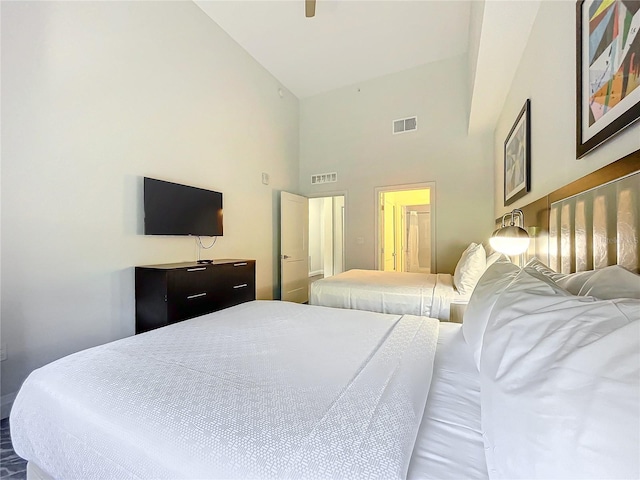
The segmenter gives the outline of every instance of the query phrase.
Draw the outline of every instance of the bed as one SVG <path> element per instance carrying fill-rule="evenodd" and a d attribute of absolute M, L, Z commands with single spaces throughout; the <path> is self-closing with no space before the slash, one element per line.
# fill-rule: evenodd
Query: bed
<path fill-rule="evenodd" d="M 352 269 L 336 275 L 315 281 L 311 285 L 309 304 L 338 308 L 357 309 L 385 313 L 423 315 L 449 321 L 449 310 L 451 302 L 457 300 L 467 301 L 470 296 L 458 294 L 453 285 L 453 277 L 448 274 L 435 274 L 413 273 Z"/>
<path fill-rule="evenodd" d="M 74 354 L 35 371 L 20 390 L 10 417 L 15 451 L 54 478 L 406 478 L 411 463 L 411 478 L 422 478 L 426 469 L 437 477 L 456 477 L 471 470 L 480 478 L 486 478 L 480 429 L 478 376 L 470 356 L 465 354 L 459 325 L 448 325 L 441 330 L 438 320 L 407 315 L 401 316 L 272 301 L 256 301 Z M 421 429 L 431 430 L 430 424 L 452 446 L 458 437 L 460 462 L 444 461 L 428 440 L 420 443 L 420 455 L 411 456 Z M 463 416 L 451 406 L 471 400 Z M 468 370 L 468 381 L 460 383 L 461 368 Z M 469 456 L 468 446 L 475 448 L 475 454 Z M 428 405 L 429 391 L 434 400 Z"/>
<path fill-rule="evenodd" d="M 612 200 L 621 222 L 608 222 L 616 232 L 616 254 L 598 268 L 578 272 L 574 254 L 567 271 L 558 271 L 534 255 L 522 268 L 502 258 L 487 268 L 475 286 L 461 325 L 417 315 L 384 313 L 273 301 L 255 301 L 73 354 L 32 372 L 19 391 L 10 416 L 12 440 L 17 454 L 28 460 L 28 478 L 121 478 L 152 479 L 205 478 L 441 479 L 480 478 L 640 478 L 640 279 L 636 265 L 619 265 L 617 260 L 629 260 L 627 245 L 637 238 L 638 203 L 634 196 L 631 211 Z M 616 193 L 629 190 L 614 185 Z M 599 228 L 588 227 L 594 236 Z"/>
<path fill-rule="evenodd" d="M 333 276 L 318 280 L 311 284 L 309 304 L 338 308 L 357 309 L 384 313 L 422 315 L 446 321 L 450 321 L 450 308 L 452 303 L 467 303 L 475 285 L 489 264 L 500 258 L 500 254 L 491 253 L 488 257 L 482 244 L 471 243 L 462 254 L 454 274 L 416 273 L 352 269 Z"/>
<path fill-rule="evenodd" d="M 520 268 L 507 261 L 491 266 L 477 287 L 483 294 L 469 302 L 473 318 L 460 325 L 434 319 L 270 301 L 254 301 L 74 354 L 34 371 L 20 389 L 11 413 L 11 430 L 15 451 L 29 462 L 29 478 L 241 479 L 252 478 L 394 479 L 525 478 L 636 478 L 640 473 L 638 457 L 640 422 L 640 300 L 603 301 L 563 293 L 533 267 Z M 506 288 L 499 280 L 512 276 Z M 517 298 L 522 308 L 510 308 Z M 523 351 L 531 360 L 522 362 Z"/>

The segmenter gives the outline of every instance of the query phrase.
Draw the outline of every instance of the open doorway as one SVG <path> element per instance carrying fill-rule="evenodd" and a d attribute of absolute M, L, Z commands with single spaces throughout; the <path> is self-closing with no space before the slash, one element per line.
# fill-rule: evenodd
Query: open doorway
<path fill-rule="evenodd" d="M 309 274 L 310 282 L 322 278 L 331 276 L 343 272 L 345 267 L 344 250 L 345 199 L 345 198 L 343 194 L 334 196 L 309 198 Z"/>
<path fill-rule="evenodd" d="M 436 272 L 435 257 L 435 183 L 430 183 L 418 184 L 376 188 L 377 208 L 376 269 L 386 271 L 425 273 Z"/>

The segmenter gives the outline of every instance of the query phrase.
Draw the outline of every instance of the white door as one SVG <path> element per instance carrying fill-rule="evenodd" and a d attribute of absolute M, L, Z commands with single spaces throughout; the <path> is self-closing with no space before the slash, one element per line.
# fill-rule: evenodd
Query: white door
<path fill-rule="evenodd" d="M 301 303 L 308 302 L 308 275 L 309 271 L 308 256 L 309 208 L 307 198 L 286 192 L 281 192 L 281 300 Z"/>

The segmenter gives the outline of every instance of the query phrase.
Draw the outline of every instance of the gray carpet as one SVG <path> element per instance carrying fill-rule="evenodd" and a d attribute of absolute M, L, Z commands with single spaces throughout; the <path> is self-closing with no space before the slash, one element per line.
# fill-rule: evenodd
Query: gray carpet
<path fill-rule="evenodd" d="M 0 431 L 1 435 L 0 448 L 0 480 L 26 480 L 26 462 L 14 452 L 10 437 L 9 420 L 8 418 L 0 420 Z"/>

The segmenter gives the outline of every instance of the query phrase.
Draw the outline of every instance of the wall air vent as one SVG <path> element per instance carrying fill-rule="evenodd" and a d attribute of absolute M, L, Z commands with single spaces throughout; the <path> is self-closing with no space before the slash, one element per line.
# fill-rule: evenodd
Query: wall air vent
<path fill-rule="evenodd" d="M 316 174 L 311 175 L 311 184 L 333 183 L 337 182 L 337 172 L 330 172 L 332 173 Z"/>
<path fill-rule="evenodd" d="M 417 116 L 407 118 L 395 120 L 392 122 L 393 130 L 393 134 L 397 134 L 404 133 L 417 130 Z"/>

